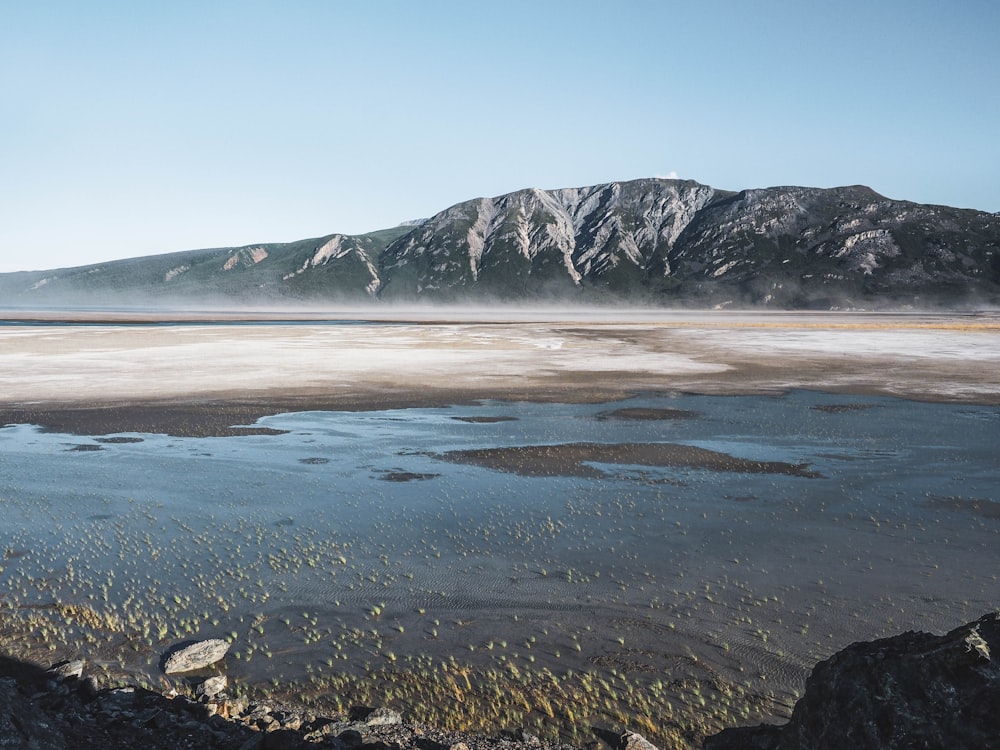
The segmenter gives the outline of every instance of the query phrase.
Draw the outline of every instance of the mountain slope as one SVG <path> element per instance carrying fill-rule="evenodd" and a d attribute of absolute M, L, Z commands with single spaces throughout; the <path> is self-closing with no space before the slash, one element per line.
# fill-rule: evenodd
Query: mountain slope
<path fill-rule="evenodd" d="M 585 284 L 621 291 L 643 287 L 663 275 L 664 259 L 684 229 L 699 211 L 723 193 L 693 182 L 644 180 L 585 188 L 548 191 L 529 189 L 492 199 L 479 199 L 454 206 L 390 245 L 383 256 L 382 273 L 389 281 L 382 293 L 388 297 L 424 295 L 463 296 L 469 290 L 499 298 L 520 297 L 539 292 L 565 293 Z"/>
<path fill-rule="evenodd" d="M 0 275 L 0 295 L 10 304 L 109 302 L 152 304 L 165 300 L 221 300 L 240 303 L 268 301 L 417 300 L 478 302 L 559 300 L 592 303 L 628 301 L 635 304 L 768 306 L 779 308 L 866 308 L 911 305 L 975 306 L 1000 302 L 1000 215 L 890 200 L 861 185 L 830 189 L 779 187 L 733 193 L 689 181 L 646 179 L 563 190 L 526 189 L 494 198 L 480 198 L 457 204 L 422 222 L 360 236 L 336 235 L 296 242 L 175 253 L 55 271 Z"/>
<path fill-rule="evenodd" d="M 89 304 L 110 301 L 127 304 L 155 304 L 159 301 L 265 302 L 270 301 L 324 299 L 334 295 L 344 299 L 371 299 L 381 284 L 376 264 L 387 242 L 409 230 L 401 227 L 357 236 L 336 234 L 289 243 L 278 243 L 178 252 L 52 271 L 0 274 L 0 292 L 5 302 L 20 304 L 40 303 Z"/>

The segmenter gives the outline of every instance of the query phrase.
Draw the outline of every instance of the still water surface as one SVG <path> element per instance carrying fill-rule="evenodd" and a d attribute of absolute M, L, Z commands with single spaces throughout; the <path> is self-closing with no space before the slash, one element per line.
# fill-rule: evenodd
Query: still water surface
<path fill-rule="evenodd" d="M 681 650 L 722 674 L 750 674 L 794 695 L 811 664 L 852 641 L 915 628 L 940 630 L 953 627 L 1000 605 L 1000 408 L 794 392 L 781 396 L 682 396 L 585 405 L 510 403 L 373 412 L 315 412 L 275 415 L 257 423 L 287 433 L 220 438 L 187 438 L 132 433 L 96 438 L 45 432 L 24 424 L 0 428 L 0 601 L 9 612 L 49 611 L 67 604 L 85 606 L 100 621 L 73 609 L 55 634 L 77 650 L 117 661 L 124 670 L 154 675 L 162 648 L 181 638 L 221 636 L 234 638 L 229 674 L 246 681 L 295 680 L 325 669 L 365 671 L 427 655 L 485 666 L 531 654 L 532 666 L 561 670 L 615 664 L 639 672 L 673 670 Z M 444 459 L 449 450 L 570 443 L 677 443 L 757 461 L 805 464 L 816 476 L 596 463 L 602 477 L 560 476 L 539 454 L 532 465 L 554 475 L 527 476 Z M 690 412 L 681 418 L 649 418 L 657 409 Z"/>

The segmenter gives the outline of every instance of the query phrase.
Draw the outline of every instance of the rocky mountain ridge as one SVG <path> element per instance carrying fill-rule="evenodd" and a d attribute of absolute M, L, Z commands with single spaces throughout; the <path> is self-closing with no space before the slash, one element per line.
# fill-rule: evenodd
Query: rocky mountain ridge
<path fill-rule="evenodd" d="M 106 300 L 147 304 L 152 301 L 309 302 L 376 301 L 621 303 L 666 306 L 772 307 L 778 309 L 865 309 L 908 306 L 975 307 L 1000 303 L 1000 215 L 892 200 L 862 186 L 831 188 L 777 187 L 736 192 L 720 190 L 692 181 L 645 179 L 558 190 L 531 189 L 459 203 L 423 221 L 363 235 L 336 234 L 296 242 L 181 252 L 52 271 L 0 274 L 0 296 L 10 304 Z"/>

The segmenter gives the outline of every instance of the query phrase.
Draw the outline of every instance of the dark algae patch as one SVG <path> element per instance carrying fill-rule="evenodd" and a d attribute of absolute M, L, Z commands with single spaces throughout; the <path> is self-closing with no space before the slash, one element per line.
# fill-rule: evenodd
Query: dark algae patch
<path fill-rule="evenodd" d="M 623 408 L 598 414 L 599 419 L 629 420 L 642 421 L 660 421 L 694 419 L 700 416 L 697 412 L 686 410 L 662 408 L 637 407 L 633 408 Z"/>
<path fill-rule="evenodd" d="M 437 478 L 441 474 L 433 473 L 423 473 L 404 471 L 390 471 L 382 474 L 379 479 L 383 481 L 396 482 L 403 482 L 427 480 Z"/>
<path fill-rule="evenodd" d="M 458 421 L 475 424 L 487 424 L 517 421 L 516 417 L 500 415 L 502 416 L 460 416 L 452 417 L 453 420 Z"/>
<path fill-rule="evenodd" d="M 528 476 L 572 476 L 596 478 L 606 478 L 607 473 L 590 464 L 596 463 L 703 469 L 708 471 L 765 474 L 778 474 L 818 479 L 820 474 L 807 468 L 806 464 L 794 464 L 783 462 L 749 460 L 698 447 L 668 443 L 567 443 L 565 444 L 486 448 L 450 451 L 440 455 L 441 459 L 457 463 L 471 464 L 499 471 Z"/>
<path fill-rule="evenodd" d="M 829 414 L 845 413 L 870 409 L 877 408 L 878 405 L 861 403 L 851 403 L 849 404 L 830 404 L 816 405 L 811 407 L 813 410 Z"/>
<path fill-rule="evenodd" d="M 930 500 L 929 505 L 934 508 L 967 512 L 980 517 L 995 520 L 1000 520 L 1000 502 L 983 498 L 968 499 L 959 497 L 935 497 Z"/>

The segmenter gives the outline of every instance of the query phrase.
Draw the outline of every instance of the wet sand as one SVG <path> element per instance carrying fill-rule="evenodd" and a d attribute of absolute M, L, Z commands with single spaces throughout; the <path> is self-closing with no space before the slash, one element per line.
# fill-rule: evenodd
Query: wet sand
<path fill-rule="evenodd" d="M 597 478 L 608 477 L 607 473 L 593 464 L 692 468 L 710 471 L 761 474 L 776 474 L 814 478 L 820 476 L 803 465 L 776 461 L 753 461 L 698 447 L 665 443 L 617 443 L 612 445 L 591 443 L 570 443 L 553 445 L 502 447 L 451 451 L 441 456 L 444 460 L 481 466 L 499 471 L 515 473 L 524 476 L 571 476 Z"/>
<path fill-rule="evenodd" d="M 365 698 L 388 682 L 478 726 L 503 720 L 485 711 L 499 694 L 524 704 L 529 715 L 562 727 L 591 722 L 624 723 L 668 742 L 721 726 L 785 716 L 810 664 L 852 641 L 915 626 L 946 629 L 977 616 L 996 590 L 987 551 L 995 541 L 996 498 L 979 493 L 932 496 L 913 506 L 860 489 L 812 492 L 823 480 L 795 458 L 764 460 L 665 442 L 620 441 L 612 447 L 556 431 L 551 445 L 483 448 L 498 440 L 481 438 L 456 451 L 390 456 L 373 448 L 364 474 L 403 504 L 386 504 L 369 540 L 336 545 L 287 519 L 248 517 L 216 522 L 193 538 L 223 560 L 235 560 L 256 538 L 295 543 L 265 558 L 275 571 L 341 570 L 346 552 L 353 585 L 341 604 L 270 611 L 265 619 L 242 619 L 243 595 L 258 590 L 250 578 L 224 603 L 236 614 L 205 613 L 238 634 L 248 662 L 260 630 L 279 662 L 300 659 L 325 622 L 343 619 L 333 677 L 276 688 L 324 700 L 337 691 Z M 651 314 L 532 316 L 447 320 L 438 312 L 421 319 L 353 325 L 262 316 L 256 323 L 196 314 L 164 327 L 155 318 L 94 317 L 85 325 L 0 326 L 0 424 L 35 423 L 57 432 L 104 436 L 125 432 L 279 440 L 290 424 L 263 416 L 288 412 L 470 405 L 446 420 L 472 430 L 515 429 L 522 422 L 502 405 L 521 402 L 597 404 L 591 422 L 612 429 L 690 429 L 702 423 L 700 406 L 672 409 L 661 401 L 618 407 L 606 404 L 638 394 L 778 394 L 800 389 L 994 406 L 1000 403 L 1000 322 L 995 316 Z M 508 472 L 520 482 L 567 482 L 552 519 L 531 515 L 532 484 L 519 484 L 481 501 L 488 515 L 473 521 L 450 470 Z M 447 531 L 414 550 L 391 548 L 393 529 L 413 521 L 405 509 L 431 497 Z M 798 410 L 824 420 L 879 419 L 890 407 L 844 396 L 842 402 L 828 397 Z M 839 470 L 905 460 L 874 437 L 860 453 L 832 444 L 823 459 Z M 703 502 L 670 473 L 675 467 L 743 480 L 705 480 L 711 498 Z M 43 633 L 56 631 L 36 618 L 29 633 L 6 631 L 32 657 L 46 654 Z M 130 445 L 103 438 L 62 448 L 84 461 Z M 109 616 L 98 602 L 73 608 L 72 618 L 101 633 Z M 107 661 L 151 658 L 142 644 L 117 637 Z M 323 471 L 336 453 L 299 453 L 301 471 Z M 146 540 L 118 530 L 120 551 L 141 556 Z M 418 560 L 414 584 L 378 555 L 392 562 Z M 524 560 L 512 566 L 502 533 L 523 546 Z M 189 562 L 176 569 L 210 582 L 212 571 Z M 16 571 L 24 551 L 12 545 L 2 566 Z M 401 592 L 429 575 L 423 601 Z M 275 666 L 257 653 L 244 678 Z M 431 552 L 456 545 L 442 573 Z M 993 411 L 968 418 L 989 426 Z M 596 540 L 591 535 L 607 527 L 615 538 Z M 328 481 L 345 482 L 342 468 Z"/>

